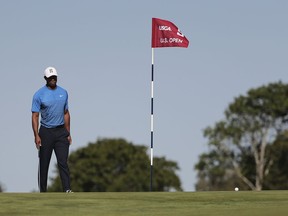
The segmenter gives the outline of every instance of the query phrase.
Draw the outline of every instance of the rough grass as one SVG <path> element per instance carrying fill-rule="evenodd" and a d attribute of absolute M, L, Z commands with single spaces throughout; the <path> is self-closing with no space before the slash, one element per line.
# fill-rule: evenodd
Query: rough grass
<path fill-rule="evenodd" d="M 259 216 L 274 215 L 281 216 L 288 215 L 288 191 L 280 191 L 244 192 L 241 191 L 237 192 L 144 192 L 110 193 L 106 192 L 102 193 L 73 193 L 73 194 L 59 193 L 0 193 L 0 215 L 48 215 L 59 216 L 67 215 L 71 216 L 80 215 L 123 216 L 141 215 L 146 216 L 156 216 L 161 215 L 170 216 L 191 216 L 195 215 L 202 216 L 217 216 L 250 216 L 248 215 Z"/>

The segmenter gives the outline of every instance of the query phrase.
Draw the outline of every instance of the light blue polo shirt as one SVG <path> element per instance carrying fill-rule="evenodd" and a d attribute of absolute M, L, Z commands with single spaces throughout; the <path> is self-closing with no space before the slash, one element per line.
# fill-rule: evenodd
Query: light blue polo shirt
<path fill-rule="evenodd" d="M 45 85 L 36 92 L 33 97 L 32 103 L 32 107 L 31 111 L 41 113 L 41 119 L 40 121 L 41 125 L 47 128 L 53 128 L 64 124 L 64 114 L 65 110 L 68 110 L 68 94 L 66 90 L 61 87 L 57 85 L 58 86 L 54 89 L 50 89 Z"/>

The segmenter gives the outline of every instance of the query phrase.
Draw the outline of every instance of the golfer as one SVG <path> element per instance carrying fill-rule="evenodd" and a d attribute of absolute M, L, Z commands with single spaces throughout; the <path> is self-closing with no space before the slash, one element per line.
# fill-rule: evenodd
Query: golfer
<path fill-rule="evenodd" d="M 47 192 L 47 180 L 50 161 L 53 150 L 54 150 L 56 157 L 63 189 L 64 192 L 71 192 L 69 168 L 67 163 L 69 152 L 69 147 L 72 141 L 70 134 L 70 114 L 68 110 L 68 94 L 66 90 L 57 85 L 57 81 L 58 75 L 56 69 L 53 67 L 48 67 L 44 72 L 44 78 L 46 81 L 46 85 L 41 88 L 34 94 L 32 102 L 32 126 L 36 147 L 39 151 L 39 162 L 38 181 L 40 192 Z M 39 113 L 41 114 L 40 127 L 39 126 Z"/>

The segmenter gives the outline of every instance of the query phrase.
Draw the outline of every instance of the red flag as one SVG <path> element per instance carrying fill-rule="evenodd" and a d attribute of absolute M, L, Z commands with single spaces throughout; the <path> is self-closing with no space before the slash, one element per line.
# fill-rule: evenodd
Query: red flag
<path fill-rule="evenodd" d="M 169 21 L 156 18 L 152 18 L 152 48 L 171 47 L 182 47 L 187 48 L 189 44 L 189 42 L 187 38 L 181 33 L 177 26 L 176 26 L 171 22 Z"/>

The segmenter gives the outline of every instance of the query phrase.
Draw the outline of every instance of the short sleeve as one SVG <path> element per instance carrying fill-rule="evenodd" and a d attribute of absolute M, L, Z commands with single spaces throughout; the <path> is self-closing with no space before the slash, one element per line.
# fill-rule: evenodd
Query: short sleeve
<path fill-rule="evenodd" d="M 68 101 L 68 92 L 66 91 L 67 98 L 66 96 L 66 98 L 64 110 L 69 110 Z"/>
<path fill-rule="evenodd" d="M 40 112 L 41 106 L 41 101 L 39 95 L 40 94 L 35 93 L 32 100 L 32 106 L 31 111 L 34 112 Z"/>

